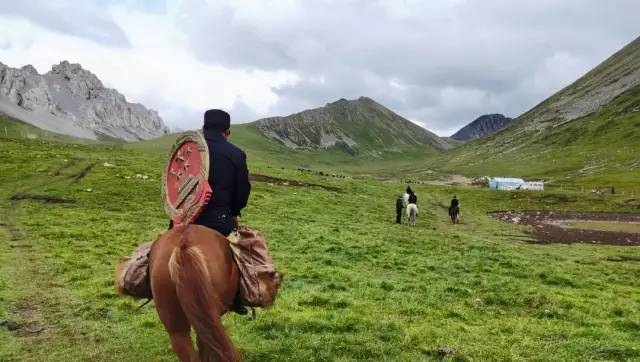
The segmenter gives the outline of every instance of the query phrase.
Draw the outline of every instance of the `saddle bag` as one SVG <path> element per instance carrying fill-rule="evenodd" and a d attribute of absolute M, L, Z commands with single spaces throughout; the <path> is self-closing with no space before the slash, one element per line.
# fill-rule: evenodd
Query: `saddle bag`
<path fill-rule="evenodd" d="M 240 296 L 243 304 L 252 307 L 269 307 L 274 303 L 280 282 L 280 274 L 276 272 L 272 258 L 268 252 L 267 243 L 262 234 L 245 226 L 228 236 L 235 260 L 239 269 L 240 279 Z"/>
<path fill-rule="evenodd" d="M 268 252 L 266 240 L 262 234 L 247 227 L 243 227 L 227 237 L 235 262 L 239 269 L 240 279 L 240 298 L 243 305 L 253 307 L 270 307 L 275 300 L 280 283 L 280 274 L 276 272 L 272 258 Z M 139 299 L 152 299 L 149 270 L 149 253 L 154 241 L 149 241 L 138 246 L 130 257 L 123 258 L 118 267 L 115 284 L 118 292 Z"/>
<path fill-rule="evenodd" d="M 123 259 L 118 268 L 116 284 L 116 288 L 120 293 L 128 295 L 138 299 L 152 299 L 152 294 L 149 275 L 149 264 L 148 257 L 153 241 L 149 241 L 138 246 L 134 251 L 131 256 Z"/>

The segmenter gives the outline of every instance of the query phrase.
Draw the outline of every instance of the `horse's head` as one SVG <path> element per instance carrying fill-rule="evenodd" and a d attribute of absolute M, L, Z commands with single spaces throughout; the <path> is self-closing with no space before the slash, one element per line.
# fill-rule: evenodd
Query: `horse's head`
<path fill-rule="evenodd" d="M 280 272 L 274 271 L 270 272 L 264 272 L 258 274 L 261 295 L 270 297 L 267 299 L 271 302 L 264 307 L 270 307 L 275 301 L 277 294 L 282 282 L 284 276 Z"/>

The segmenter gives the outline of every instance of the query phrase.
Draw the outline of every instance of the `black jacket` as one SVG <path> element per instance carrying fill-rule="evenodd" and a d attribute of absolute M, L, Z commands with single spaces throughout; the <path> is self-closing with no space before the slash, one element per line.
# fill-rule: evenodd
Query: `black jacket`
<path fill-rule="evenodd" d="M 450 206 L 451 208 L 458 207 L 459 203 L 458 199 L 452 199 L 451 202 L 451 206 Z"/>
<path fill-rule="evenodd" d="M 212 197 L 206 208 L 193 223 L 213 228 L 224 234 L 233 226 L 232 217 L 239 216 L 241 211 L 247 204 L 251 188 L 246 160 L 246 154 L 239 148 L 227 141 L 219 131 L 205 131 L 205 137 L 209 150 L 210 158 L 209 183 L 212 189 Z"/>
<path fill-rule="evenodd" d="M 411 204 L 417 204 L 417 196 L 413 193 L 409 195 L 408 203 Z"/>

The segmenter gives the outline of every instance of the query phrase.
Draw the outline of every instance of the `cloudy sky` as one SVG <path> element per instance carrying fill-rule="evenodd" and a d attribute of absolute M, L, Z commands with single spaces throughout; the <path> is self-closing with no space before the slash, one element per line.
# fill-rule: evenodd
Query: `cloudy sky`
<path fill-rule="evenodd" d="M 483 113 L 500 113 L 515 117 L 571 82 L 639 35 L 640 0 L 538 0 L 534 1 L 484 0 L 415 1 L 411 0 L 234 0 L 0 0 L 0 61 L 14 67 L 32 63 L 42 74 L 63 59 L 79 63 L 96 74 L 106 85 L 122 92 L 128 99 L 158 110 L 171 127 L 194 128 L 200 125 L 203 110 L 214 107 L 229 110 L 235 123 L 245 122 L 268 116 L 285 115 L 344 98 L 371 97 L 403 116 L 441 135 L 448 135 Z"/>

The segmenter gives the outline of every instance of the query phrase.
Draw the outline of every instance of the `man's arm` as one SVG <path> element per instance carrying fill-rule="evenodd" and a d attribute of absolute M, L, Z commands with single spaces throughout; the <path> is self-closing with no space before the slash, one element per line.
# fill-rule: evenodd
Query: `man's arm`
<path fill-rule="evenodd" d="M 249 181 L 249 175 L 246 160 L 246 155 L 243 151 L 240 161 L 236 165 L 236 182 L 235 195 L 233 195 L 232 212 L 234 217 L 239 216 L 241 211 L 247 204 L 249 197 L 251 189 L 251 185 Z"/>

